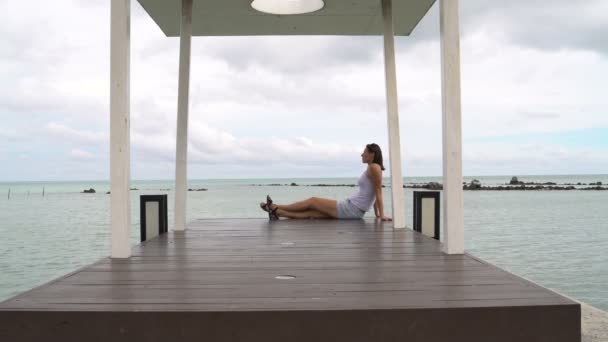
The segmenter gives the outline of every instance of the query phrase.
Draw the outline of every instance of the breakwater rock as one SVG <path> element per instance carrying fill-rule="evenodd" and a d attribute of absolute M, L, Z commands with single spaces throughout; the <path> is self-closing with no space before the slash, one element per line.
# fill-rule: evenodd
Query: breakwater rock
<path fill-rule="evenodd" d="M 513 177 L 510 182 L 503 185 L 496 185 L 484 186 L 479 180 L 475 179 L 469 183 L 463 182 L 463 190 L 480 191 L 513 191 L 554 190 L 604 190 L 608 190 L 608 186 L 602 186 L 602 182 L 589 183 L 590 187 L 580 187 L 588 185 L 584 183 L 570 184 L 572 183 L 563 184 L 559 184 L 552 182 L 544 182 L 540 183 L 534 182 L 527 182 L 519 181 L 517 177 Z M 292 186 L 315 187 L 356 187 L 356 184 L 299 184 L 293 182 L 283 184 L 279 183 L 265 184 L 250 184 L 250 186 Z M 435 190 L 443 190 L 443 184 L 436 182 L 429 182 L 425 183 L 408 183 L 403 185 L 404 188 Z M 386 184 L 381 186 L 385 188 Z"/>
<path fill-rule="evenodd" d="M 354 187 L 357 185 L 355 184 L 298 184 L 294 182 L 293 182 L 289 184 L 271 183 L 273 184 L 249 184 L 252 186 L 294 186 L 313 187 Z M 387 186 L 383 185 L 381 186 L 384 188 Z"/>
<path fill-rule="evenodd" d="M 434 182 L 430 182 L 428 183 L 416 183 L 406 184 L 402 186 L 405 188 L 423 189 L 434 190 L 442 190 L 444 186 L 440 183 Z"/>
<path fill-rule="evenodd" d="M 463 190 L 482 191 L 480 190 L 499 191 L 515 191 L 517 190 L 522 191 L 545 190 L 560 190 L 564 191 L 575 190 L 608 190 L 608 187 L 604 187 L 600 185 L 589 187 L 577 187 L 573 185 L 558 185 L 552 182 L 540 183 L 526 183 L 516 180 L 518 179 L 512 180 L 510 184 L 506 185 L 490 186 L 483 186 L 479 180 L 475 179 L 469 183 L 463 183 Z M 415 183 L 405 184 L 404 188 L 424 189 L 433 190 L 442 190 L 443 186 L 441 183 L 433 182 L 427 183 Z M 589 183 L 593 185 L 598 183 Z"/>

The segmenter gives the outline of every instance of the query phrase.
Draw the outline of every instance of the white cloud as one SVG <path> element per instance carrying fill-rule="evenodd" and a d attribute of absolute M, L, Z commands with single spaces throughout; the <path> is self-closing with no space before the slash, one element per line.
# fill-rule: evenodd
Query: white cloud
<path fill-rule="evenodd" d="M 69 127 L 65 125 L 60 124 L 53 122 L 48 122 L 44 128 L 47 133 L 51 136 L 57 138 L 81 144 L 98 144 L 107 142 L 109 137 L 109 132 L 95 132 L 87 130 L 80 130 Z"/>
<path fill-rule="evenodd" d="M 70 152 L 70 157 L 75 160 L 78 160 L 87 161 L 95 159 L 95 155 L 85 150 L 79 149 L 75 148 L 77 149 L 72 149 Z"/>
<path fill-rule="evenodd" d="M 189 139 L 190 176 L 222 177 L 225 173 L 198 173 L 204 164 L 244 171 L 242 177 L 261 172 L 272 162 L 285 176 L 306 169 L 309 174 L 353 175 L 359 172 L 359 154 L 366 143 L 375 142 L 383 146 L 387 163 L 388 157 L 382 37 L 194 37 L 193 46 Z M 573 148 L 560 145 L 536 149 L 534 159 L 525 144 L 491 144 L 478 139 L 521 134 L 557 133 L 577 129 L 608 127 L 607 100 L 603 93 L 608 60 L 602 38 L 605 34 L 606 1 L 590 1 L 583 4 L 560 0 L 549 6 L 536 0 L 494 3 L 470 0 L 462 3 L 462 81 L 465 169 L 488 174 L 506 164 L 521 168 L 542 167 L 553 160 L 596 168 L 606 157 L 592 147 Z M 69 158 L 96 158 L 107 163 L 109 131 L 109 2 L 62 0 L 47 2 L 0 1 L 0 33 L 3 43 L 0 47 L 0 103 L 2 150 L 30 154 L 29 140 L 48 145 L 50 156 L 53 148 L 62 148 Z M 178 39 L 165 37 L 136 1 L 132 2 L 131 101 L 131 135 L 134 178 L 149 177 L 152 169 L 163 177 L 173 177 L 177 99 Z M 441 170 L 441 95 L 437 11 L 436 5 L 410 38 L 397 38 L 397 65 L 404 174 L 439 174 Z M 544 172 L 567 170 L 557 164 Z M 0 176 L 18 175 L 18 162 L 12 172 Z M 544 21 L 531 20 L 542 15 Z"/>

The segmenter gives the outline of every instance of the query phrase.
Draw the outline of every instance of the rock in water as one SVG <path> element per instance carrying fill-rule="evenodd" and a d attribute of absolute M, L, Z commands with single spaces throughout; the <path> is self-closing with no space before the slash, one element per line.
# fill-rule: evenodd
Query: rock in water
<path fill-rule="evenodd" d="M 478 190 L 482 188 L 480 181 L 476 179 L 472 180 L 468 187 L 468 190 Z M 466 186 L 465 187 L 466 189 Z"/>
<path fill-rule="evenodd" d="M 442 190 L 443 188 L 442 184 L 435 182 L 429 182 L 426 187 L 431 190 Z"/>
<path fill-rule="evenodd" d="M 523 185 L 524 183 L 523 181 L 519 181 L 517 177 L 513 176 L 509 184 L 512 185 Z"/>
<path fill-rule="evenodd" d="M 86 189 L 81 192 L 83 193 L 96 193 L 95 189 L 91 188 L 87 190 Z"/>

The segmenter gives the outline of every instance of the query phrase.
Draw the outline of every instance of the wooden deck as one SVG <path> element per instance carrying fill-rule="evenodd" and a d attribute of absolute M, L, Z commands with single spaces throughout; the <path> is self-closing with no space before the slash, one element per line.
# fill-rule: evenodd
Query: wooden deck
<path fill-rule="evenodd" d="M 367 220 L 342 221 L 334 220 L 284 220 L 269 222 L 264 219 L 205 219 L 191 222 L 186 232 L 172 232 L 137 246 L 129 260 L 105 259 L 0 304 L 0 341 L 282 341 L 346 341 L 350 342 L 401 341 L 449 342 L 454 341 L 514 342 L 537 341 L 566 342 L 580 341 L 580 305 L 566 298 L 469 255 L 453 256 L 442 254 L 438 242 L 410 230 L 393 230 L 389 224 Z M 295 276 L 295 279 L 275 279 L 280 275 Z"/>

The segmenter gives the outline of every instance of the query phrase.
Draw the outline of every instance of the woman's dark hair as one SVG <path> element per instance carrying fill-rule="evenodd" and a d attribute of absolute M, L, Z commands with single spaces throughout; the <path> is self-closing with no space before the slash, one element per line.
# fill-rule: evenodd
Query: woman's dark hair
<path fill-rule="evenodd" d="M 382 152 L 380 148 L 377 144 L 373 143 L 366 145 L 366 149 L 371 153 L 374 153 L 374 158 L 373 163 L 379 164 L 381 168 L 381 170 L 385 170 L 384 166 L 383 165 L 383 161 Z"/>

